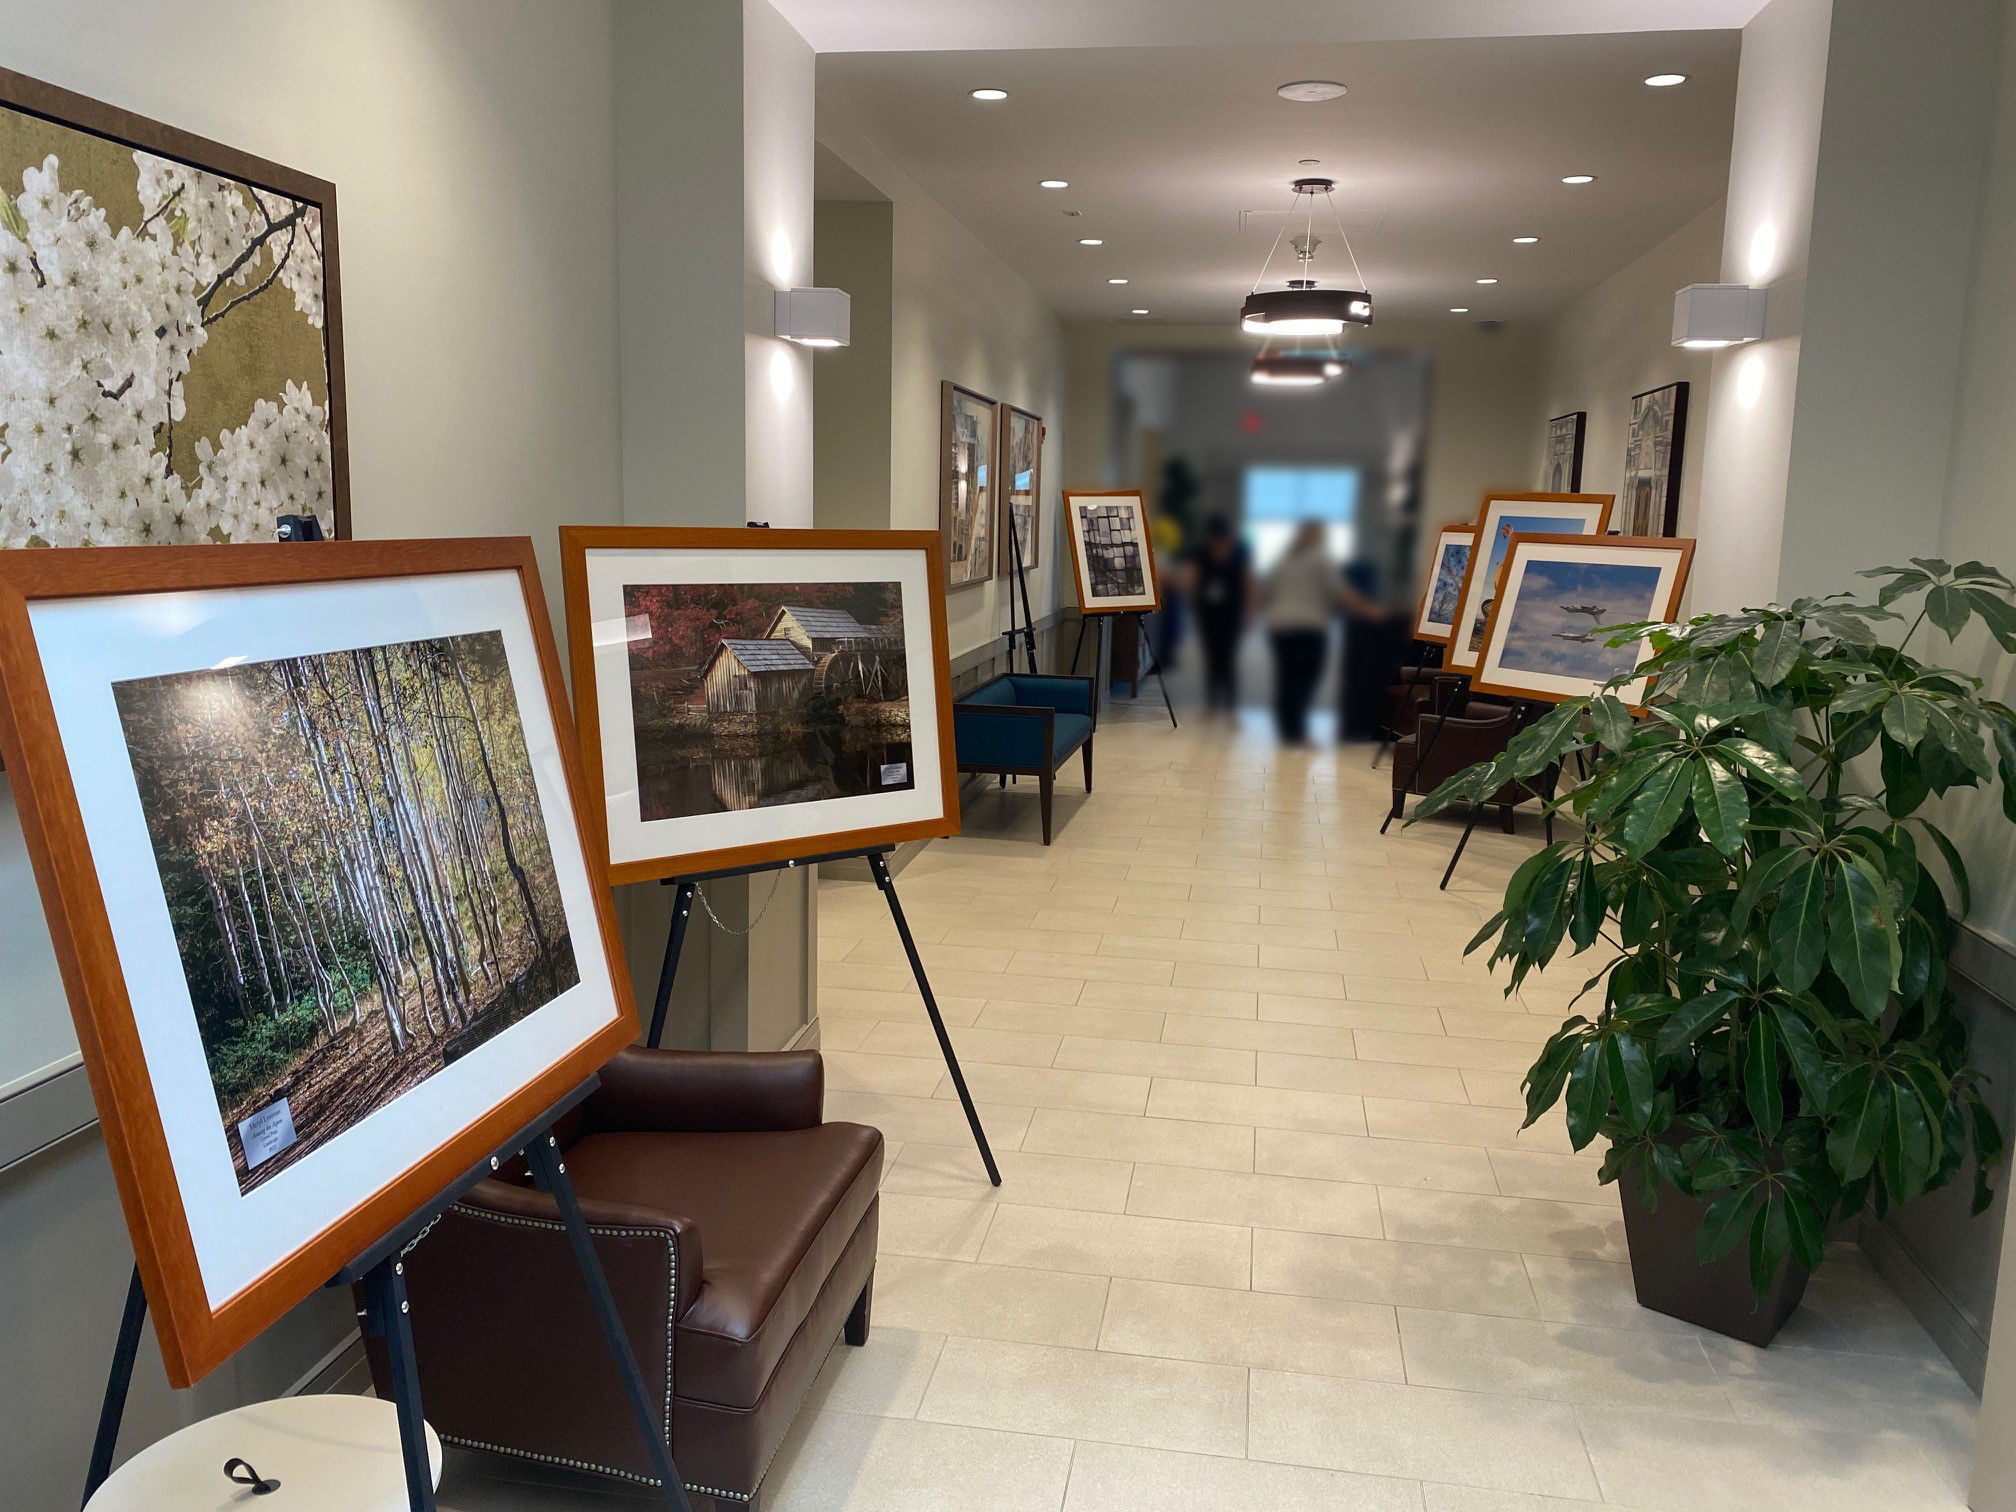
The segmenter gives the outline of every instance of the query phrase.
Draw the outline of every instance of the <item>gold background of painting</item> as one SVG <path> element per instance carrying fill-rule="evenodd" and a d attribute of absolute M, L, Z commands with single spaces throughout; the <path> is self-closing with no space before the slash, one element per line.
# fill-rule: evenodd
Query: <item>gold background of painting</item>
<path fill-rule="evenodd" d="M 195 354 L 182 388 L 187 413 L 167 437 L 170 467 L 188 485 L 199 479 L 194 441 L 245 425 L 258 399 L 280 400 L 286 382 L 305 383 L 319 406 L 329 405 L 325 335 L 295 309 L 291 292 L 277 282 L 208 328 L 208 340 Z M 0 185 L 12 199 L 19 200 L 24 172 L 53 154 L 59 159 L 59 180 L 66 192 L 82 190 L 104 211 L 111 229 L 135 228 L 141 220 L 134 149 L 94 134 L 0 106 Z M 271 248 L 259 253 L 248 281 L 220 292 L 214 308 L 255 288 L 274 266 Z"/>

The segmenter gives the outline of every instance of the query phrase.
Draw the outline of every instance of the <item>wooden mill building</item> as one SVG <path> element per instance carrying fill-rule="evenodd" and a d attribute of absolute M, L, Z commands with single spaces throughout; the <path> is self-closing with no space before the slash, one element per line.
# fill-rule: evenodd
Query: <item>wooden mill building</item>
<path fill-rule="evenodd" d="M 892 632 L 879 626 L 865 626 L 846 610 L 785 606 L 778 610 L 765 633 L 767 638 L 787 640 L 813 661 L 833 652 L 870 649 L 888 646 L 894 639 Z"/>
<path fill-rule="evenodd" d="M 797 709 L 809 695 L 815 663 L 791 640 L 779 638 L 747 639 L 721 640 L 707 665 L 702 679 L 709 715 L 779 713 Z"/>

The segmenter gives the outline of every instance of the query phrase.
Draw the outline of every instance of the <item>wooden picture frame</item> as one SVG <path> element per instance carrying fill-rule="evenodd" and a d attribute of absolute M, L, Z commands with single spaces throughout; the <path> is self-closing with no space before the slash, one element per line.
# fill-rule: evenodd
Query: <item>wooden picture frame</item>
<path fill-rule="evenodd" d="M 1463 578 L 1476 537 L 1475 526 L 1443 526 L 1438 533 L 1424 571 L 1424 586 L 1414 623 L 1414 639 L 1447 645 L 1454 632 L 1454 614 L 1461 595 Z"/>
<path fill-rule="evenodd" d="M 1689 538 L 1564 534 L 1514 534 L 1501 567 L 1478 667 L 1471 677 L 1472 690 L 1489 696 L 1550 702 L 1595 695 L 1615 676 L 1652 655 L 1650 644 L 1610 648 L 1593 633 L 1604 625 L 1676 620 L 1691 570 L 1695 541 Z M 1649 678 L 1640 677 L 1620 686 L 1616 694 L 1635 709 L 1642 706 Z"/>
<path fill-rule="evenodd" d="M 1579 492 L 1582 486 L 1588 412 L 1579 410 L 1549 419 L 1540 488 L 1555 492 Z"/>
<path fill-rule="evenodd" d="M 999 532 L 1002 575 L 1012 577 L 1015 569 L 1012 542 L 1020 542 L 1024 572 L 1034 572 L 1041 564 L 1042 513 L 1042 451 L 1046 430 L 1042 417 L 1007 403 L 1001 405 L 1001 437 L 998 450 Z M 1025 437 L 1029 440 L 1029 488 L 1017 489 L 1017 443 Z M 1015 510 L 1013 531 L 1010 527 L 1010 512 Z"/>
<path fill-rule="evenodd" d="M 644 527 L 564 527 L 560 534 L 571 669 L 585 780 L 611 883 L 627 883 L 739 867 L 751 867 L 959 833 L 960 823 L 942 546 L 937 532 Z M 629 645 L 650 636 L 650 625 L 638 626 L 629 588 L 702 590 L 728 584 L 780 591 L 812 585 L 900 585 L 907 772 L 890 791 L 873 790 L 868 776 L 884 777 L 890 766 L 872 755 L 860 776 L 861 790 L 725 809 L 722 813 L 649 813 L 635 719 L 641 691 Z M 851 641 L 814 641 L 780 619 L 790 600 L 762 601 L 766 627 L 746 626 L 755 638 L 802 639 L 805 668 L 781 667 L 769 676 L 805 680 L 848 675 Z M 694 734 L 680 738 L 682 747 L 713 743 L 722 723 L 708 685 L 726 648 L 744 638 L 727 637 L 698 669 L 701 681 L 678 697 L 711 696 Z M 724 711 L 735 722 L 734 739 L 767 740 L 764 720 Z M 774 759 L 716 751 L 709 759 L 712 791 L 720 793 L 722 764 Z M 840 761 L 827 756 L 827 772 L 839 782 Z M 794 685 L 791 700 L 808 696 Z"/>
<path fill-rule="evenodd" d="M 1138 490 L 1067 490 L 1063 493 L 1066 533 L 1082 615 L 1157 612 L 1161 603 L 1152 527 L 1144 495 Z M 1125 539 L 1117 543 L 1120 548 L 1139 542 L 1141 562 L 1119 564 L 1129 580 L 1116 586 L 1122 591 L 1102 592 L 1102 569 L 1091 562 L 1092 551 L 1104 544 L 1086 539 L 1086 510 L 1109 510 L 1123 506 L 1129 511 L 1121 529 Z M 1134 568 L 1138 565 L 1143 580 L 1137 585 L 1131 580 Z M 1088 598 L 1088 579 L 1094 594 Z"/>
<path fill-rule="evenodd" d="M 182 1388 L 200 1379 L 578 1085 L 637 1033 L 628 975 L 593 832 L 575 822 L 585 791 L 531 541 L 516 539 L 94 549 L 0 552 L 0 741 L 170 1383 Z M 152 737 L 121 700 L 138 688 L 186 688 L 185 711 L 215 708 L 219 676 L 281 678 L 286 664 L 396 652 L 459 657 L 466 641 L 495 639 L 504 681 L 483 683 L 485 717 L 470 703 L 469 726 L 517 735 L 530 806 L 558 893 L 573 984 L 549 974 L 554 995 L 525 1007 L 528 976 L 509 980 L 478 1014 L 503 1005 L 516 1015 L 455 1055 L 433 1042 L 443 1061 L 316 1142 L 264 1186 L 235 1175 L 217 1065 L 199 1039 L 192 971 L 165 901 L 164 802 L 149 808 L 140 771 Z M 136 968 L 167 950 L 174 982 Z M 192 1055 L 198 1087 L 162 1073 Z M 204 750 L 239 759 L 217 723 Z M 531 829 L 520 827 L 518 859 L 538 866 Z M 263 832 L 256 820 L 231 828 L 233 844 Z M 216 656 L 227 644 L 258 645 L 250 656 Z M 114 621 L 139 627 L 123 639 L 102 633 Z M 289 796 L 313 803 L 307 778 Z M 422 636 L 387 639 L 412 624 Z"/>
<path fill-rule="evenodd" d="M 1487 492 L 1480 507 L 1473 550 L 1466 568 L 1446 661 L 1449 670 L 1470 673 L 1476 668 L 1492 590 L 1508 543 L 1507 520 L 1511 529 L 1540 534 L 1558 525 L 1558 533 L 1602 534 L 1607 528 L 1615 495 L 1532 492 Z"/>
<path fill-rule="evenodd" d="M 941 381 L 941 444 L 939 494 L 939 520 L 948 589 L 955 591 L 983 584 L 994 577 L 997 557 L 995 503 L 1000 426 L 998 402 L 949 380 Z M 967 412 L 972 411 L 971 436 L 961 436 L 962 423 Z M 981 454 L 962 456 L 962 447 Z"/>
<path fill-rule="evenodd" d="M 351 495 L 336 186 L 332 182 L 89 97 L 0 67 L 0 115 L 10 112 L 193 168 L 314 208 L 319 225 L 320 291 L 332 534 L 341 540 L 352 535 Z M 205 324 L 215 325 L 232 305 L 266 292 L 273 278 L 242 288 L 218 277 L 217 293 L 226 302 L 214 313 L 205 307 Z M 0 195 L 18 195 L 21 185 L 17 174 L 10 183 L 0 181 Z M 290 227 L 290 235 L 313 235 L 311 223 Z M 283 392 L 261 395 L 282 404 Z M 93 544 L 136 544 L 140 542 L 104 541 Z"/>
<path fill-rule="evenodd" d="M 1675 536 L 1678 526 L 1690 388 L 1688 381 L 1677 381 L 1631 396 L 1618 524 L 1621 533 L 1633 536 Z"/>

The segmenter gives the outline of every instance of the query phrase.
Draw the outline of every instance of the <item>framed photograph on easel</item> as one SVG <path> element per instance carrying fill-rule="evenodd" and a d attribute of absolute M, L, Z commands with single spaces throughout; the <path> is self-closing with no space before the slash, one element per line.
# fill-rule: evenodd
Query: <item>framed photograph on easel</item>
<path fill-rule="evenodd" d="M 0 740 L 171 1384 L 191 1385 L 559 1100 L 633 1037 L 637 1028 L 594 833 L 575 825 L 582 794 L 572 731 L 529 540 L 452 541 L 0 552 Z"/>
<path fill-rule="evenodd" d="M 1472 672 L 1476 667 L 1496 583 L 1513 533 L 1603 533 L 1608 527 L 1614 495 L 1524 492 L 1487 494 L 1480 509 L 1475 538 L 1458 597 L 1454 627 L 1448 645 L 1447 665 L 1454 671 Z"/>
<path fill-rule="evenodd" d="M 1139 491 L 1066 491 L 1064 495 L 1067 534 L 1082 615 L 1153 612 L 1161 607 L 1152 536 L 1144 498 Z"/>
<path fill-rule="evenodd" d="M 1438 534 L 1427 566 L 1425 586 L 1414 624 L 1414 639 L 1447 645 L 1454 631 L 1454 620 L 1465 574 L 1476 536 L 1476 528 L 1469 526 L 1445 526 Z"/>
<path fill-rule="evenodd" d="M 934 532 L 569 527 L 560 532 L 573 683 L 588 784 L 606 833 L 611 880 L 621 883 L 742 868 L 959 832 L 942 556 Z"/>

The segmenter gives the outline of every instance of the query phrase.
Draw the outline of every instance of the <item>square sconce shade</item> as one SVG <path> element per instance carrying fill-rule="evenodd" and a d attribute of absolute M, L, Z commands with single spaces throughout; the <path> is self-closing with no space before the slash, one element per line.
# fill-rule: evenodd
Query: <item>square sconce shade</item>
<path fill-rule="evenodd" d="M 1676 293 L 1671 343 L 1675 346 L 1696 349 L 1716 349 L 1762 338 L 1765 327 L 1766 290 L 1739 284 L 1696 284 L 1685 287 Z"/>
<path fill-rule="evenodd" d="M 778 337 L 804 346 L 824 348 L 849 346 L 851 330 L 851 299 L 845 291 L 835 288 L 795 288 L 775 292 L 775 333 Z"/>

